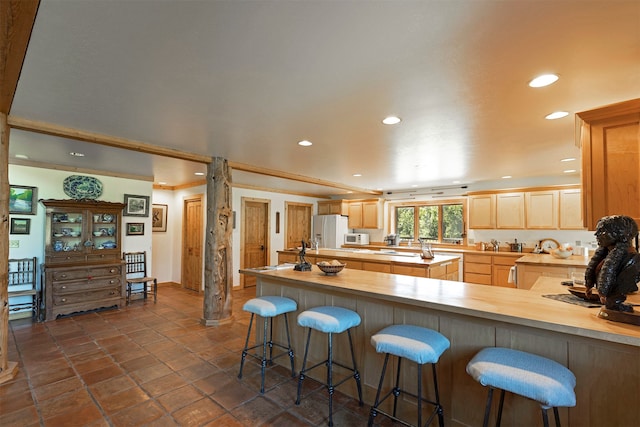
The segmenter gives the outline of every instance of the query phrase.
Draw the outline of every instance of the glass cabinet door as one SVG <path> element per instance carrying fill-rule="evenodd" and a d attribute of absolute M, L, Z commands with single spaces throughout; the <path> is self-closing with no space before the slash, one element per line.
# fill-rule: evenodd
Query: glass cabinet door
<path fill-rule="evenodd" d="M 93 249 L 98 251 L 106 249 L 118 249 L 119 245 L 119 235 L 117 215 L 112 212 L 91 211 L 89 215 L 91 222 L 90 232 L 93 243 Z"/>
<path fill-rule="evenodd" d="M 49 236 L 50 248 L 53 252 L 83 252 L 83 226 L 84 222 L 83 217 L 83 212 L 79 210 L 75 211 L 71 211 L 57 212 L 52 213 L 50 231 L 51 235 Z"/>

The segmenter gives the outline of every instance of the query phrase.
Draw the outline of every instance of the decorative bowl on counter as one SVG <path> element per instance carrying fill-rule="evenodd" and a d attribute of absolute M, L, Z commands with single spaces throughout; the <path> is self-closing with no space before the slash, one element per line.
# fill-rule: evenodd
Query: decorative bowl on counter
<path fill-rule="evenodd" d="M 318 263 L 317 264 L 318 268 L 326 274 L 329 275 L 335 275 L 343 269 L 346 265 L 347 264 L 334 263 L 334 261 L 330 262 L 322 261 Z"/>
<path fill-rule="evenodd" d="M 552 249 L 551 253 L 554 257 L 562 259 L 565 259 L 572 255 L 573 251 L 572 248 L 558 248 L 553 250 Z"/>

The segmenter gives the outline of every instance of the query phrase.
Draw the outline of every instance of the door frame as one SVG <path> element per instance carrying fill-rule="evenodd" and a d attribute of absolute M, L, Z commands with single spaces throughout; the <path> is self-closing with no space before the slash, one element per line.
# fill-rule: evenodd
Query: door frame
<path fill-rule="evenodd" d="M 267 199 L 248 197 L 241 197 L 240 246 L 240 269 L 245 268 L 245 236 L 246 230 L 245 226 L 246 212 L 246 202 L 262 203 L 262 204 L 266 205 L 265 236 L 266 265 L 270 265 L 271 231 L 271 200 Z M 245 274 L 240 274 L 240 289 L 244 289 L 245 285 Z"/>

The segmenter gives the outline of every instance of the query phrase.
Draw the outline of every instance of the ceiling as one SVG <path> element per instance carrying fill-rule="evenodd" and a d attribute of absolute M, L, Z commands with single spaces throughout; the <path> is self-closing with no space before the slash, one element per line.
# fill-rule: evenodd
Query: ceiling
<path fill-rule="evenodd" d="M 515 1 L 465 0 L 378 1 L 278 0 L 243 1 L 41 0 L 9 117 L 42 122 L 211 157 L 310 178 L 311 184 L 238 171 L 233 173 L 234 183 L 332 196 L 343 194 L 354 187 L 384 192 L 496 181 L 509 174 L 514 179 L 565 176 L 566 169 L 580 170 L 579 151 L 574 142 L 574 113 L 640 96 L 640 1 L 524 0 Z M 199 180 L 192 173 L 206 170 L 206 165 L 15 129 L 11 129 L 10 156 L 25 154 L 29 161 L 152 177 L 173 186 Z M 534 76 L 555 72 L 561 79 L 549 87 L 534 89 L 527 85 Z M 570 113 L 566 118 L 550 121 L 543 118 L 558 109 Z M 402 123 L 392 126 L 380 123 L 388 114 L 402 117 Z M 315 179 L 342 184 L 344 189 L 312 183 Z M 314 143 L 309 148 L 296 145 L 303 138 Z M 560 159 L 576 156 L 577 161 L 560 163 Z M 85 157 L 71 157 L 70 151 L 84 153 Z"/>

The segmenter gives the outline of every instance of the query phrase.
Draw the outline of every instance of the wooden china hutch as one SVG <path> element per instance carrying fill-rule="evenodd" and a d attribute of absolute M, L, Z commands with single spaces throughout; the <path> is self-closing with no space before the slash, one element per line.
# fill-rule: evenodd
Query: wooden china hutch
<path fill-rule="evenodd" d="M 44 281 L 45 321 L 53 320 L 60 316 L 100 309 L 124 306 L 126 292 L 125 270 L 121 255 L 121 215 L 125 204 L 99 201 L 90 199 L 78 200 L 50 200 L 40 200 L 46 209 L 45 250 Z"/>

